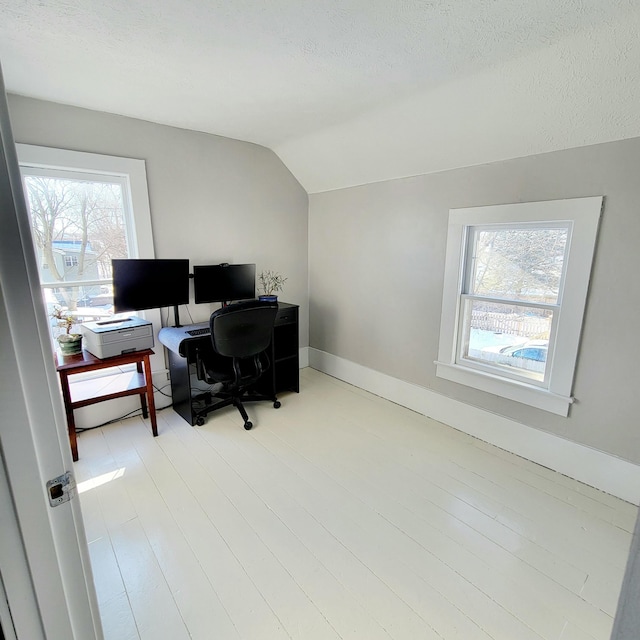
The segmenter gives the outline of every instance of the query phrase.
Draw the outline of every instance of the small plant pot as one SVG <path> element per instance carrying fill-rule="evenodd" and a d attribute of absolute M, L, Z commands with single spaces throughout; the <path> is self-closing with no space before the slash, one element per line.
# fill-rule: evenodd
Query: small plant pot
<path fill-rule="evenodd" d="M 62 355 L 69 355 L 80 354 L 82 351 L 82 334 L 63 334 L 57 338 Z"/>
<path fill-rule="evenodd" d="M 271 302 L 277 302 L 278 298 L 277 295 L 260 295 L 259 298 L 260 301 Z"/>

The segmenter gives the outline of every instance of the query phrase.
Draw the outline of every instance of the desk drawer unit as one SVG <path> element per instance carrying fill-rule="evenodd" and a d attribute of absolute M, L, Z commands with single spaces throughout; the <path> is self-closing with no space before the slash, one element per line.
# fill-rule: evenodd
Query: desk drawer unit
<path fill-rule="evenodd" d="M 282 391 L 290 391 L 299 392 L 299 373 L 298 306 L 287 303 L 279 303 L 279 308 L 275 323 L 272 343 L 270 347 L 271 373 L 276 394 Z"/>
<path fill-rule="evenodd" d="M 279 308 L 275 322 L 272 340 L 267 352 L 271 365 L 259 382 L 257 386 L 258 391 L 265 394 L 273 393 L 277 394 L 286 391 L 299 392 L 298 306 L 289 303 L 279 302 Z"/>

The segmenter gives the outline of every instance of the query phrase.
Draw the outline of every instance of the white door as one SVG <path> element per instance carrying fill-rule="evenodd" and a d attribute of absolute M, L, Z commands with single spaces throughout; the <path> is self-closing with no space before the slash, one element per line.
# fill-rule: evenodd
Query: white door
<path fill-rule="evenodd" d="M 47 330 L 47 319 L 38 285 L 37 268 L 12 134 L 3 80 L 0 69 L 0 601 L 0 624 L 7 640 L 102 640 L 102 634 L 79 503 L 77 496 L 57 506 L 50 505 L 46 482 L 73 470 L 66 432 L 66 427 Z"/>

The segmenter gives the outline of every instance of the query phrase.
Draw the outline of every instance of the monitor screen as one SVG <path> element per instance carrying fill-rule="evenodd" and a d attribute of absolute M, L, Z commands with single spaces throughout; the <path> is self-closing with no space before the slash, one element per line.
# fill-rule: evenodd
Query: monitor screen
<path fill-rule="evenodd" d="M 188 304 L 189 300 L 189 259 L 113 259 L 112 263 L 114 298 L 114 311 L 118 313 L 126 311 L 150 309 Z"/>
<path fill-rule="evenodd" d="M 255 274 L 256 268 L 255 264 L 224 264 L 218 265 L 194 266 L 194 294 L 196 303 L 225 302 L 255 298 Z"/>

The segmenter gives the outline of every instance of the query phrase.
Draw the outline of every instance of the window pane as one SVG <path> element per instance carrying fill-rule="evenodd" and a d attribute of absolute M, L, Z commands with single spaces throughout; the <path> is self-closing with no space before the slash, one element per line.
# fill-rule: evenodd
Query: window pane
<path fill-rule="evenodd" d="M 467 337 L 462 352 L 463 357 L 475 360 L 489 365 L 503 367 L 512 373 L 521 374 L 539 381 L 544 380 L 553 312 L 547 309 L 542 309 L 467 299 L 464 305 L 464 330 Z"/>
<path fill-rule="evenodd" d="M 469 293 L 477 295 L 551 304 L 557 304 L 568 234 L 568 228 L 537 228 L 483 229 L 476 229 L 472 235 L 474 248 Z"/>
<path fill-rule="evenodd" d="M 104 284 L 95 286 L 57 287 L 43 287 L 43 295 L 47 312 L 50 322 L 51 332 L 54 338 L 63 333 L 65 329 L 60 328 L 56 319 L 50 317 L 56 307 L 62 309 L 65 315 L 70 315 L 77 319 L 77 323 L 71 328 L 70 333 L 80 333 L 80 323 L 103 319 L 113 315 L 113 298 L 111 284 Z M 102 292 L 102 295 L 95 295 L 96 289 Z"/>
<path fill-rule="evenodd" d="M 56 283 L 64 294 L 64 304 L 73 311 L 78 305 L 93 306 L 92 298 L 105 296 L 104 288 L 98 283 L 81 289 L 64 287 L 62 283 L 74 281 L 111 279 L 111 259 L 128 257 L 126 238 L 122 186 L 116 183 L 27 175 L 25 181 L 27 198 L 40 270 L 41 284 Z"/>

